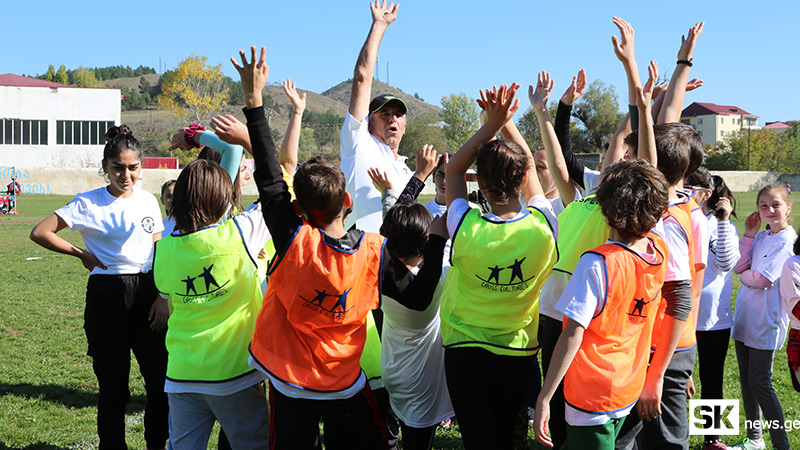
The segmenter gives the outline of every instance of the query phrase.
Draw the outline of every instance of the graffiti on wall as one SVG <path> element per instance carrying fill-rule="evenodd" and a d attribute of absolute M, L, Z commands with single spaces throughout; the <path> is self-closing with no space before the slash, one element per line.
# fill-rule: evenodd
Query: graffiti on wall
<path fill-rule="evenodd" d="M 11 182 L 11 178 L 14 177 L 21 187 L 21 194 L 49 194 L 51 193 L 49 184 L 44 184 L 25 182 L 31 178 L 30 170 L 7 166 L 0 166 L 0 181 L 2 181 L 4 191 L 7 184 Z"/>

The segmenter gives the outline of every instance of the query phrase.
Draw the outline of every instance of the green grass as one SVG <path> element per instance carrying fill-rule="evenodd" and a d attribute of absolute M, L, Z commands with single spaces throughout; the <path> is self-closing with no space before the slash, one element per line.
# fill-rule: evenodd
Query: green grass
<path fill-rule="evenodd" d="M 97 441 L 95 419 L 96 411 L 97 385 L 86 350 L 82 316 L 87 273 L 77 259 L 47 251 L 28 239 L 29 232 L 36 223 L 71 199 L 67 196 L 22 196 L 19 202 L 20 216 L 0 215 L 0 247 L 4 265 L 0 301 L 0 418 L 0 449 L 96 449 Z M 783 407 L 786 419 L 800 419 L 800 402 L 789 378 L 785 350 L 776 351 L 773 383 Z M 128 410 L 128 444 L 133 448 L 145 448 L 142 433 L 142 413 L 144 405 L 144 391 L 142 381 L 134 362 L 132 369 L 131 384 L 132 400 Z M 731 399 L 741 396 L 735 353 L 731 342 L 725 368 L 725 396 Z M 462 449 L 457 424 L 448 429 L 438 431 L 433 447 L 439 449 Z M 755 193 L 737 193 L 739 218 L 734 220 L 741 235 L 745 216 L 755 209 Z M 67 229 L 59 235 L 82 247 L 80 235 Z M 788 433 L 792 446 L 800 449 L 800 431 L 793 431 Z M 692 439 L 692 448 L 701 448 L 701 438 L 695 435 Z M 800 208 L 793 213 L 795 224 L 800 224 Z M 739 408 L 742 425 L 744 420 L 743 408 Z M 28 257 L 42 257 L 38 260 L 26 261 Z M 738 290 L 739 284 L 737 279 L 733 289 Z M 255 200 L 249 196 L 245 201 Z"/>

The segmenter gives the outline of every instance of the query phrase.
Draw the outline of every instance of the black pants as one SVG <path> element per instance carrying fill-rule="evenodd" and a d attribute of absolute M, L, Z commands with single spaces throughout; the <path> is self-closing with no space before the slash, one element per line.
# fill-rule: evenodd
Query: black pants
<path fill-rule="evenodd" d="M 446 348 L 445 353 L 445 365 L 447 384 L 462 436 L 465 449 L 528 449 L 527 429 L 528 425 L 526 397 L 529 383 L 536 360 L 536 356 L 500 356 L 478 347 L 465 347 L 461 348 Z"/>
<path fill-rule="evenodd" d="M 333 400 L 312 400 L 291 398 L 282 394 L 270 385 L 269 397 L 271 420 L 271 437 L 270 448 L 274 450 L 286 449 L 299 450 L 320 450 L 319 422 L 322 418 L 325 441 L 325 449 L 330 450 L 372 450 L 388 448 L 386 429 L 376 400 L 368 385 L 349 399 Z"/>
<path fill-rule="evenodd" d="M 165 446 L 168 436 L 168 400 L 164 390 L 167 362 L 167 353 L 165 345 L 166 330 L 155 332 L 150 329 L 148 319 L 149 311 L 157 295 L 152 273 L 131 275 L 91 275 L 87 287 L 84 327 L 88 342 L 88 354 L 93 360 L 93 368 L 99 384 L 98 429 L 101 450 L 112 449 L 126 449 L 125 434 L 125 410 L 129 400 L 130 352 L 134 353 L 144 379 L 147 400 L 144 417 L 145 439 L 148 449 L 159 449 Z"/>
<path fill-rule="evenodd" d="M 540 315 L 539 324 L 539 341 L 541 345 L 542 373 L 546 376 L 552 357 L 557 342 L 562 330 L 562 322 L 544 315 Z M 558 386 L 550 402 L 550 417 L 549 428 L 552 441 L 553 440 L 554 448 L 559 449 L 565 443 L 567 434 L 565 416 L 565 400 L 563 390 L 563 380 Z"/>
<path fill-rule="evenodd" d="M 698 359 L 699 359 L 699 375 L 702 399 L 723 399 L 723 384 L 724 366 L 727 354 L 731 329 L 727 329 L 708 331 L 696 331 Z M 704 441 L 709 442 L 717 440 L 721 437 L 717 435 L 706 435 Z"/>
<path fill-rule="evenodd" d="M 433 442 L 437 425 L 424 428 L 413 428 L 400 421 L 400 427 L 402 432 L 403 450 L 432 450 Z"/>

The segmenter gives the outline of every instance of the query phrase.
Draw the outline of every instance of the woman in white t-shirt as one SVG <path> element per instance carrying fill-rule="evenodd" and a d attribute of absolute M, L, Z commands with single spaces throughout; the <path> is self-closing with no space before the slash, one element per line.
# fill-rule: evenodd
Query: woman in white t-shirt
<path fill-rule="evenodd" d="M 742 395 L 747 423 L 756 425 L 747 428 L 748 437 L 734 444 L 733 448 L 764 448 L 759 422 L 762 411 L 766 420 L 779 425 L 769 429 L 773 447 L 780 450 L 789 449 L 782 408 L 772 385 L 772 369 L 775 350 L 782 346 L 786 336 L 788 320 L 780 292 L 780 278 L 784 263 L 793 254 L 792 249 L 796 234 L 789 221 L 792 206 L 790 195 L 784 185 L 774 184 L 762 188 L 757 197 L 758 211 L 749 215 L 745 222 L 745 232 L 740 244 L 741 258 L 733 269 L 740 277 L 742 285 L 738 293 L 735 307 L 733 333 L 741 381 Z M 757 234 L 762 222 L 767 225 L 767 229 Z"/>
<path fill-rule="evenodd" d="M 128 387 L 131 349 L 135 355 L 145 382 L 147 400 L 144 419 L 147 449 L 163 449 L 168 437 L 168 403 L 164 388 L 167 360 L 165 343 L 166 323 L 169 313 L 166 300 L 158 297 L 152 277 L 153 245 L 160 238 L 163 227 L 158 201 L 153 195 L 134 186 L 140 174 L 143 149 L 126 125 L 107 131 L 101 170 L 109 182 L 107 186 L 76 195 L 72 201 L 43 220 L 31 231 L 31 239 L 47 249 L 78 257 L 90 273 L 87 287 L 84 326 L 88 342 L 88 354 L 93 360 L 93 368 L 99 383 L 98 428 L 101 448 L 125 448 L 125 411 L 130 395 Z M 56 234 L 66 226 L 81 233 L 86 249 L 76 247 Z"/>

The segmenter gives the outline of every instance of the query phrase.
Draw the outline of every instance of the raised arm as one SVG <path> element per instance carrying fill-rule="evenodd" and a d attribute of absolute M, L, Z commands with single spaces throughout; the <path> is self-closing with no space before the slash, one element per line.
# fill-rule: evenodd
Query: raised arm
<path fill-rule="evenodd" d="M 293 107 L 293 112 L 289 120 L 286 133 L 282 143 L 278 157 L 279 162 L 288 175 L 293 176 L 296 170 L 298 158 L 299 141 L 300 137 L 302 116 L 306 107 L 306 92 L 301 95 L 296 91 L 296 84 L 289 79 L 283 82 L 284 91 L 291 102 Z"/>
<path fill-rule="evenodd" d="M 549 73 L 543 71 L 538 74 L 538 80 L 535 91 L 533 85 L 529 85 L 529 99 L 537 118 L 541 135 L 545 149 L 549 169 L 558 190 L 561 200 L 565 206 L 574 200 L 575 190 L 574 186 L 571 182 L 568 169 L 547 110 L 547 102 L 552 91 L 554 83 Z"/>
<path fill-rule="evenodd" d="M 562 96 L 558 104 L 554 126 L 556 136 L 561 147 L 561 151 L 567 166 L 570 177 L 581 188 L 585 188 L 583 177 L 585 169 L 585 165 L 575 157 L 571 150 L 570 133 L 570 126 L 572 111 L 572 106 L 585 91 L 586 85 L 586 75 L 584 69 L 581 69 L 577 76 L 573 77 L 571 84 Z"/>
<path fill-rule="evenodd" d="M 544 193 L 537 175 L 535 166 L 532 164 L 528 171 L 528 180 L 522 190 L 523 197 L 526 202 L 534 195 L 543 195 Z M 512 120 L 510 120 L 499 130 L 505 139 L 511 140 L 523 147 L 524 150 L 533 157 L 531 150 Z"/>
<path fill-rule="evenodd" d="M 612 36 L 612 41 L 615 53 L 617 57 L 622 63 L 625 70 L 628 83 L 628 105 L 636 105 L 636 89 L 642 87 L 638 72 L 638 66 L 635 59 L 634 44 L 634 30 L 630 24 L 621 18 L 614 16 L 613 21 L 620 32 L 620 39 L 616 36 Z"/>
<path fill-rule="evenodd" d="M 648 162 L 654 166 L 657 166 L 657 155 L 651 110 L 651 100 L 653 91 L 658 75 L 658 66 L 655 61 L 651 61 L 648 67 L 649 78 L 645 86 L 636 88 L 636 98 L 638 109 L 639 118 L 638 141 L 638 159 Z"/>
<path fill-rule="evenodd" d="M 704 22 L 699 22 L 689 29 L 688 36 L 681 36 L 681 46 L 677 56 L 678 60 L 665 96 L 664 102 L 657 119 L 656 124 L 679 122 L 683 106 L 684 100 L 690 69 L 692 65 L 693 52 L 698 39 L 704 28 Z"/>
<path fill-rule="evenodd" d="M 241 145 L 252 157 L 252 151 L 249 134 L 246 125 L 240 121 L 233 115 L 229 114 L 225 115 L 220 115 L 212 118 L 211 125 L 215 132 L 221 139 L 230 144 Z"/>
<path fill-rule="evenodd" d="M 391 2 L 376 0 L 370 4 L 373 21 L 367 38 L 359 54 L 354 70 L 353 83 L 349 108 L 350 114 L 358 121 L 364 120 L 368 113 L 374 68 L 377 62 L 378 49 L 383 36 L 388 26 L 396 19 L 399 5 Z"/>
<path fill-rule="evenodd" d="M 478 150 L 487 142 L 493 139 L 505 123 L 511 119 L 519 107 L 519 100 L 514 100 L 515 95 L 520 86 L 513 82 L 510 88 L 503 84 L 499 89 L 494 88 L 485 92 L 481 89 L 478 104 L 487 112 L 487 121 L 449 160 L 446 170 L 446 201 L 448 208 L 455 199 L 459 198 L 468 199 L 468 193 L 466 179 L 466 172 L 475 160 Z"/>

